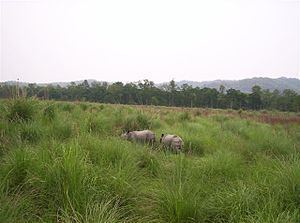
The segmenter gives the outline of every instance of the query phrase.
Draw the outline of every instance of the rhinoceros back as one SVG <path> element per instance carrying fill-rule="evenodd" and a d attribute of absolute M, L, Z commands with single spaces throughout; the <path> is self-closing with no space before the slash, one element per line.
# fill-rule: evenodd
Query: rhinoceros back
<path fill-rule="evenodd" d="M 155 135 L 152 131 L 148 130 L 143 130 L 141 131 L 133 131 L 132 134 L 132 138 L 133 140 L 144 141 L 154 141 L 155 139 Z"/>

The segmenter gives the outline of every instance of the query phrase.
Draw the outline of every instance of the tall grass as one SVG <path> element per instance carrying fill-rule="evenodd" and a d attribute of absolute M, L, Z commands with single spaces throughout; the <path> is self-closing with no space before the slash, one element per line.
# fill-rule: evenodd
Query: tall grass
<path fill-rule="evenodd" d="M 55 118 L 56 113 L 55 112 L 55 108 L 54 104 L 49 104 L 51 105 L 46 106 L 43 111 L 43 115 L 46 120 L 51 121 Z"/>
<path fill-rule="evenodd" d="M 9 101 L 7 104 L 6 108 L 7 112 L 7 116 L 8 120 L 13 121 L 17 121 L 15 122 L 22 121 L 28 121 L 32 120 L 35 114 L 36 109 L 35 106 L 36 103 L 35 100 L 31 99 L 17 98 L 19 99 L 14 99 Z"/>
<path fill-rule="evenodd" d="M 239 113 L 231 111 L 190 109 L 143 107 L 112 105 L 101 105 L 90 103 L 81 103 L 58 102 L 54 104 L 47 102 L 21 99 L 17 101 L 1 101 L 0 120 L 0 222 L 221 222 L 271 222 L 300 222 L 300 134 L 300 127 L 297 123 L 291 124 L 275 124 L 259 123 L 258 114 L 244 111 Z M 158 145 L 153 147 L 120 139 L 120 134 L 126 130 L 140 130 L 151 129 L 159 137 L 161 133 L 178 134 L 184 141 L 184 149 L 180 154 L 176 154 Z M 273 114 L 282 117 L 283 113 Z"/>

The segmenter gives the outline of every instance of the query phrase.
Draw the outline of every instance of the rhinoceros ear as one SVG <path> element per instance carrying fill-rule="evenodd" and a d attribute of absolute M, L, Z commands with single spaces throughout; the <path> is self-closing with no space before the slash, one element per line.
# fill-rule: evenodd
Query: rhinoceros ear
<path fill-rule="evenodd" d="M 127 134 L 131 131 L 127 130 Z"/>
<path fill-rule="evenodd" d="M 163 137 L 165 135 L 163 134 L 160 136 Z"/>

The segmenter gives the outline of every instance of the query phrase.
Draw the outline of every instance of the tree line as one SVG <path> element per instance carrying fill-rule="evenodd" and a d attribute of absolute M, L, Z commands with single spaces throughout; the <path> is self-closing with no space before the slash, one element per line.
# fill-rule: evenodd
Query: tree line
<path fill-rule="evenodd" d="M 174 80 L 160 86 L 156 86 L 153 81 L 145 80 L 134 83 L 127 83 L 117 82 L 110 84 L 106 82 L 92 82 L 90 85 L 86 80 L 79 84 L 72 82 L 68 86 L 64 87 L 57 85 L 51 85 L 43 86 L 35 84 L 29 84 L 25 86 L 2 84 L 0 86 L 0 98 L 8 98 L 20 95 L 45 99 L 76 101 L 88 101 L 92 102 L 125 104 L 146 105 L 174 106 L 183 107 L 196 107 L 219 108 L 225 109 L 229 108 L 234 109 L 250 109 L 255 110 L 266 109 L 270 110 L 275 109 L 283 111 L 289 111 L 300 112 L 300 95 L 293 90 L 287 89 L 282 92 L 278 90 L 271 91 L 267 89 L 263 89 L 259 86 L 252 86 L 252 93 L 244 93 L 239 90 L 231 89 L 226 89 L 222 84 L 218 89 L 193 87 L 187 84 L 177 86 Z"/>

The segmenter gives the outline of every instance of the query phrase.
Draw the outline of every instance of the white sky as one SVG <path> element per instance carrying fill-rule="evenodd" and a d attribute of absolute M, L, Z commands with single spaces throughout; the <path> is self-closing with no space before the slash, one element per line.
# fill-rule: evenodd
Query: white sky
<path fill-rule="evenodd" d="M 300 2 L 296 0 L 186 0 L 179 1 L 173 0 L 109 0 L 103 1 L 79 0 L 53 0 L 49 1 L 43 0 L 1 0 L 1 68 L 0 81 L 15 80 L 20 77 L 20 81 L 37 82 L 69 81 L 87 79 L 93 79 L 107 81 L 135 81 L 147 78 L 157 83 L 172 80 L 191 80 L 198 81 L 220 79 L 241 79 L 251 77 L 300 77 Z"/>

